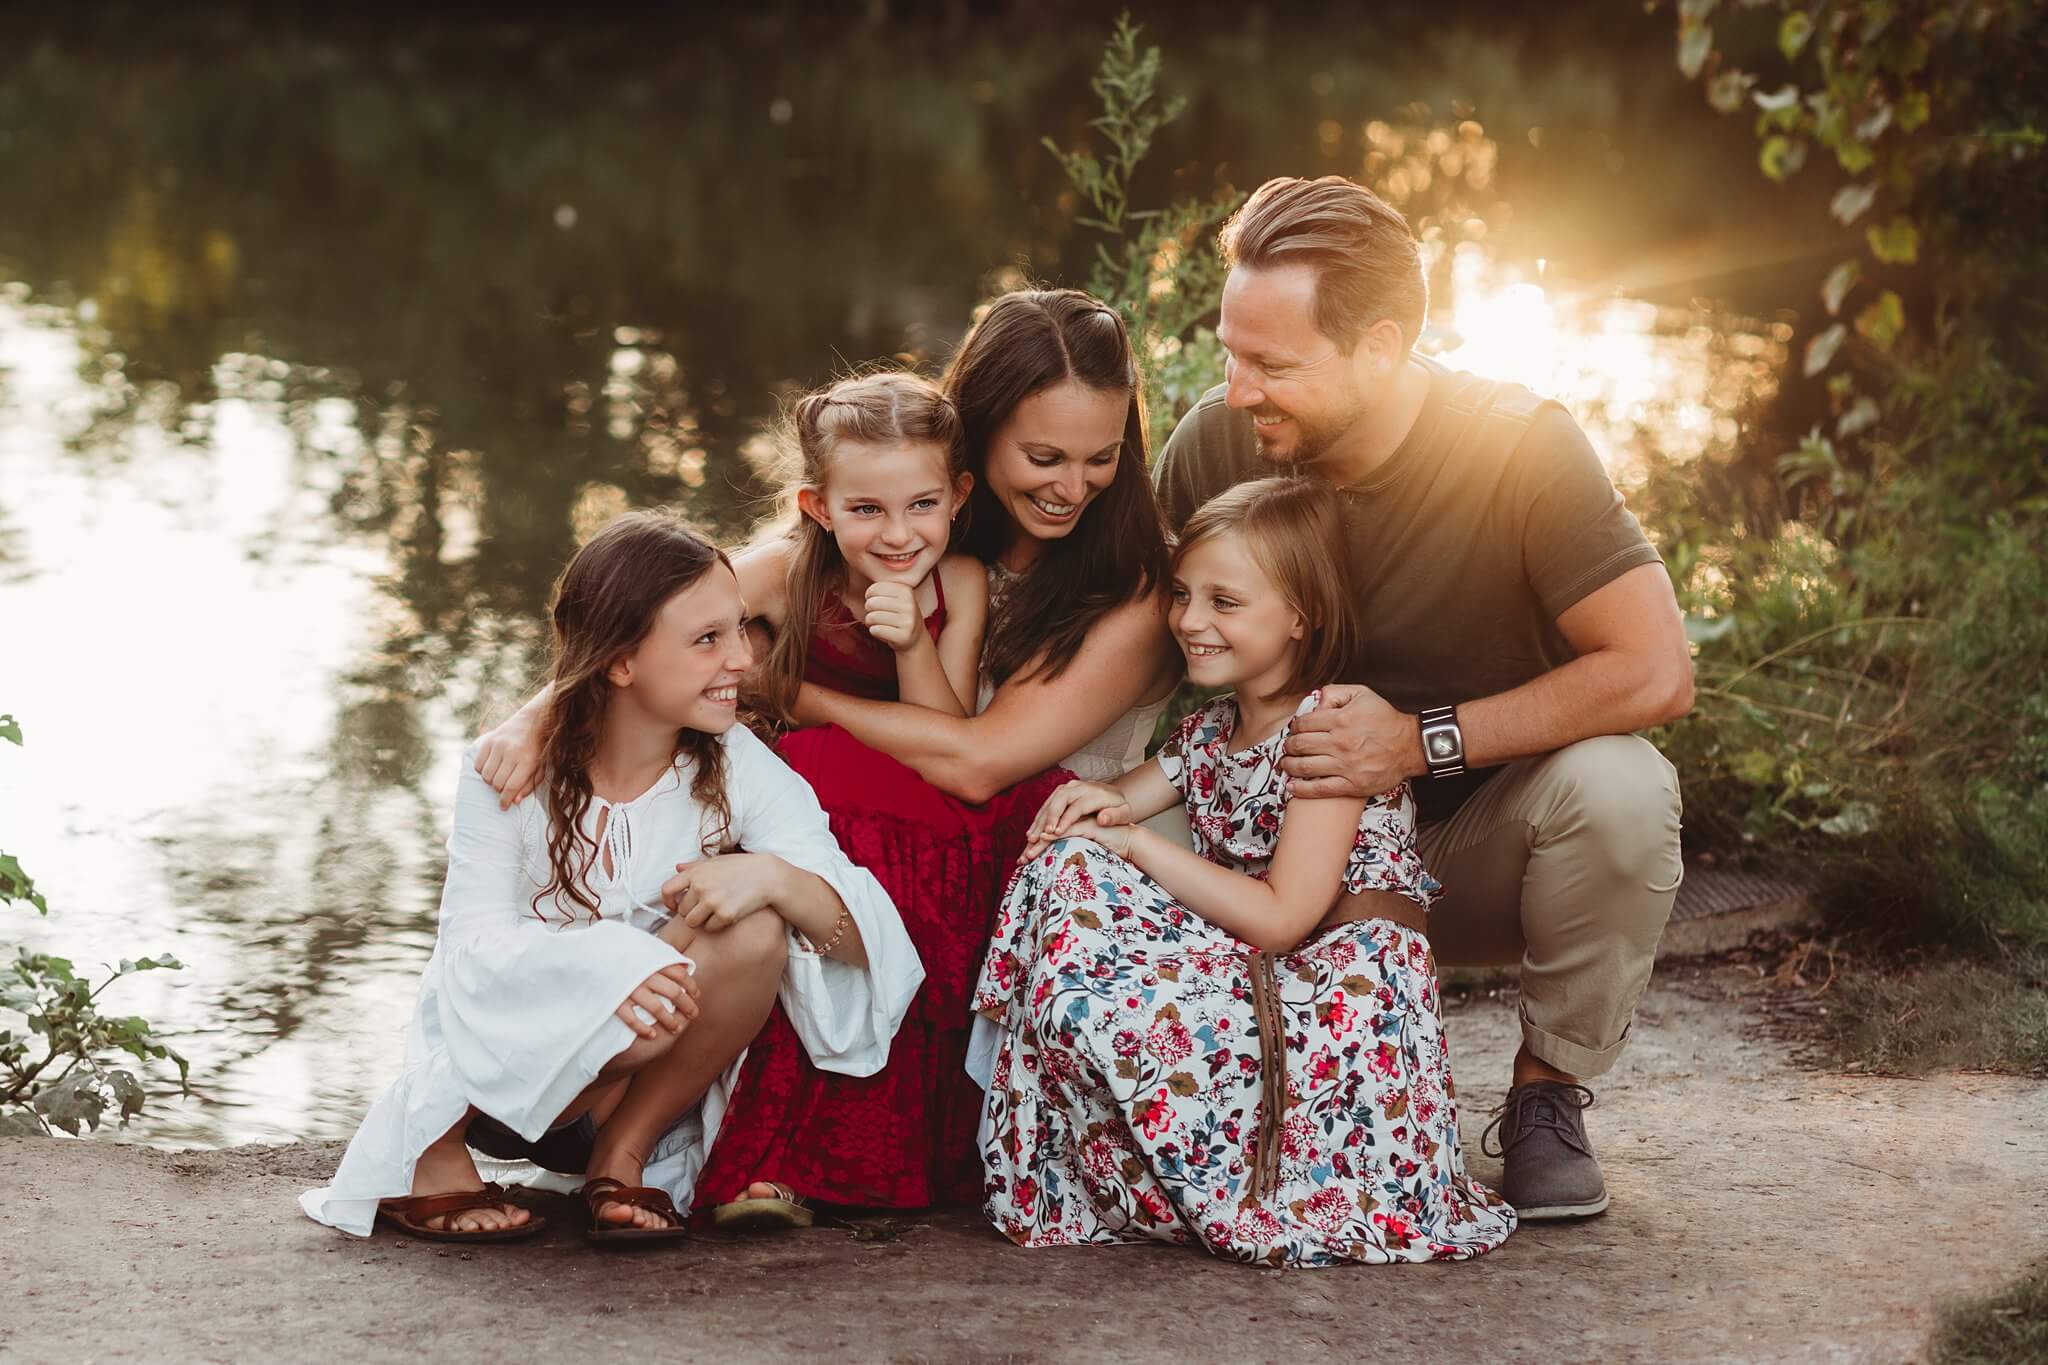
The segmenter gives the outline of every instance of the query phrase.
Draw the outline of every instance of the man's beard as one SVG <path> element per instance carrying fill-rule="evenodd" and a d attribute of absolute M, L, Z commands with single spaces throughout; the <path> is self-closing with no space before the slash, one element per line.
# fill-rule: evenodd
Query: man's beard
<path fill-rule="evenodd" d="M 1303 467 L 1317 464 L 1330 450 L 1364 415 L 1363 404 L 1355 404 L 1334 421 L 1313 423 L 1295 414 L 1285 414 L 1295 427 L 1297 439 L 1289 449 L 1280 453 L 1268 451 L 1261 442 L 1261 454 L 1270 462 L 1290 466 Z"/>

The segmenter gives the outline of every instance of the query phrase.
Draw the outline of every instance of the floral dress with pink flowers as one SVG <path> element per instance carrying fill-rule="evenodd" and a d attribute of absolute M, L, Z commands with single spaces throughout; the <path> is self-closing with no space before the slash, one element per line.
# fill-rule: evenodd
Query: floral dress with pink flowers
<path fill-rule="evenodd" d="M 1034 1246 L 1156 1241 L 1191 1243 L 1252 1264 L 1307 1266 L 1471 1258 L 1500 1245 L 1517 1225 L 1513 1209 L 1465 1173 L 1433 957 L 1423 935 L 1381 918 L 1335 925 L 1272 960 L 1287 1057 L 1275 1192 L 1259 1193 L 1262 1066 L 1251 947 L 1187 909 L 1132 865 L 1089 840 L 1062 839 L 1017 872 L 1004 901 L 976 991 L 976 1008 L 998 1019 L 1001 1034 L 980 1128 L 989 1218 L 1016 1244 Z M 1195 850 L 1210 860 L 1263 879 L 1283 821 L 1289 780 L 1277 765 L 1292 727 L 1232 753 L 1237 706 L 1226 696 L 1186 719 L 1155 760 L 1186 798 Z M 1416 855 L 1413 800 L 1403 785 L 1368 802 L 1344 876 L 1346 891 L 1394 890 L 1426 908 L 1440 889 Z"/>

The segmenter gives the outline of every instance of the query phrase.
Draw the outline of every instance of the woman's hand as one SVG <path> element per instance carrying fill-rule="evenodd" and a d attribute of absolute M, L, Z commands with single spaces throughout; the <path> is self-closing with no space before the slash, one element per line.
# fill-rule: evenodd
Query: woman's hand
<path fill-rule="evenodd" d="M 732 853 L 678 864 L 676 874 L 661 886 L 661 901 L 689 927 L 720 933 L 755 912 L 772 907 L 784 886 L 788 864 L 771 854 Z"/>
<path fill-rule="evenodd" d="M 920 638 L 930 640 L 916 607 L 914 591 L 909 585 L 890 582 L 876 582 L 869 587 L 864 598 L 864 625 L 871 635 L 900 653 L 913 648 Z"/>
<path fill-rule="evenodd" d="M 501 809 L 508 809 L 532 792 L 540 772 L 539 720 L 541 708 L 537 697 L 483 737 L 474 765 L 477 772 L 500 796 Z"/>
<path fill-rule="evenodd" d="M 697 998 L 699 990 L 688 963 L 675 963 L 661 969 L 642 982 L 614 1012 L 642 1039 L 653 1039 L 661 1029 L 673 1036 L 681 1033 L 699 1012 Z"/>

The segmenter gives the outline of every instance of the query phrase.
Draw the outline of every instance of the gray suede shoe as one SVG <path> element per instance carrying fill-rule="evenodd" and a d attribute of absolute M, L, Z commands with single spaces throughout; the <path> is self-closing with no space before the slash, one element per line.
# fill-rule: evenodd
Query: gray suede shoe
<path fill-rule="evenodd" d="M 1586 1133 L 1582 1111 L 1594 1103 L 1593 1093 L 1583 1085 L 1539 1081 L 1512 1088 L 1482 1136 L 1482 1151 L 1505 1159 L 1501 1192 L 1525 1222 L 1589 1217 L 1605 1211 L 1609 1202 L 1602 1171 Z"/>

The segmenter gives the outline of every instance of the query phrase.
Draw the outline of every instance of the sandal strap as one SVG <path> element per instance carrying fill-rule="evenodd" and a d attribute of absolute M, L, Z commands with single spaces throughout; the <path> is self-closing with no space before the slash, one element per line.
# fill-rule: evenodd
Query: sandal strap
<path fill-rule="evenodd" d="M 481 1189 L 388 1199 L 381 1202 L 390 1213 L 422 1224 L 430 1219 L 489 1208 L 494 1209 L 507 1203 L 501 1188 L 493 1183 Z"/>
<path fill-rule="evenodd" d="M 594 1217 L 602 1204 L 619 1203 L 653 1212 L 679 1227 L 683 1220 L 668 1194 L 659 1188 L 642 1186 L 629 1186 L 614 1178 L 600 1177 L 587 1181 L 580 1191 Z"/>

